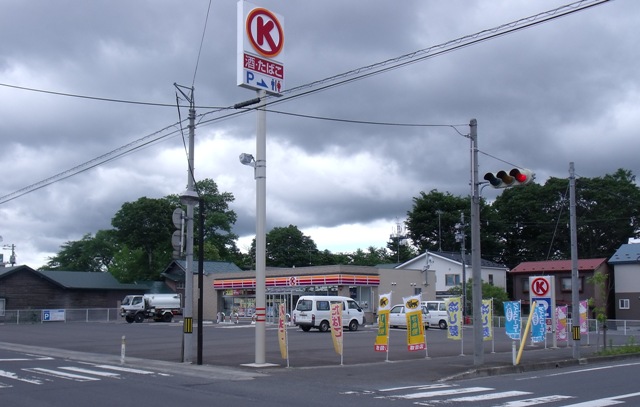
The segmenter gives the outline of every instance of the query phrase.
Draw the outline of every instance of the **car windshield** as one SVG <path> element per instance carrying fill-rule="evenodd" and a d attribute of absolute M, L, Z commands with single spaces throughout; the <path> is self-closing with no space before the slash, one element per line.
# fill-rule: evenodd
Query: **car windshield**
<path fill-rule="evenodd" d="M 122 302 L 122 305 L 129 305 L 131 297 L 127 296 L 126 296 Z"/>
<path fill-rule="evenodd" d="M 312 301 L 310 300 L 302 300 L 298 301 L 296 308 L 297 311 L 311 311 L 312 309 Z"/>

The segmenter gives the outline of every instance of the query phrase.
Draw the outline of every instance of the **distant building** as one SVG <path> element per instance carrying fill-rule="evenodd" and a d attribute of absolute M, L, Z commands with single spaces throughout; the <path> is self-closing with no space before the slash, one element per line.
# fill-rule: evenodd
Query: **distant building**
<path fill-rule="evenodd" d="M 524 312 L 528 312 L 530 295 L 529 288 L 529 279 L 534 276 L 549 276 L 554 278 L 556 305 L 572 305 L 572 260 L 552 260 L 550 261 L 524 262 L 519 264 L 509 272 L 513 283 L 513 299 L 522 301 Z M 598 289 L 588 280 L 597 272 L 607 273 L 610 282 L 613 275 L 606 258 L 597 258 L 593 259 L 578 259 L 579 285 L 579 300 L 588 300 L 592 298 L 598 303 L 603 300 Z M 609 298 L 607 309 L 608 318 L 614 318 L 614 311 L 611 305 L 612 298 Z M 593 314 L 588 316 L 593 319 Z"/>
<path fill-rule="evenodd" d="M 125 295 L 132 294 L 143 294 L 148 287 L 131 284 L 120 284 L 110 273 L 92 272 L 48 271 L 40 271 L 24 265 L 11 267 L 0 268 L 0 310 L 47 309 L 110 308 L 116 308 Z"/>
<path fill-rule="evenodd" d="M 429 251 L 418 256 L 396 267 L 398 269 L 421 269 L 426 268 L 433 271 L 435 275 L 435 298 L 428 298 L 429 300 L 445 298 L 450 296 L 449 290 L 457 286 L 461 286 L 463 279 L 469 281 L 472 277 L 471 255 L 466 255 L 464 261 L 464 267 L 461 253 L 453 252 L 439 252 Z M 507 290 L 507 268 L 503 265 L 490 261 L 482 259 L 480 267 L 481 271 L 482 281 L 497 287 Z"/>
<path fill-rule="evenodd" d="M 609 260 L 609 264 L 613 266 L 615 276 L 613 286 L 615 292 L 614 297 L 615 319 L 625 319 L 640 320 L 640 244 L 635 244 L 625 244 L 620 247 Z"/>

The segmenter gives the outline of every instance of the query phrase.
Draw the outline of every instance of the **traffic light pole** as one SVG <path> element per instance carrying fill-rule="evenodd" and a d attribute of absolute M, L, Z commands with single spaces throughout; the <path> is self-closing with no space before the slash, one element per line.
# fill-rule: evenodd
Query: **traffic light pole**
<path fill-rule="evenodd" d="M 483 330 L 481 313 L 482 301 L 482 286 L 481 263 L 480 236 L 480 202 L 478 172 L 478 160 L 477 119 L 470 119 L 470 130 L 471 156 L 471 239 L 472 287 L 473 325 L 474 339 L 474 365 L 484 365 Z"/>
<path fill-rule="evenodd" d="M 198 195 L 195 191 L 194 166 L 195 111 L 194 102 L 194 88 L 188 88 L 191 94 L 187 95 L 182 91 L 182 87 L 174 83 L 174 85 L 190 103 L 189 114 L 189 138 L 188 161 L 188 179 L 187 188 L 180 198 L 182 203 L 186 205 L 186 228 L 185 275 L 183 321 L 183 356 L 182 361 L 185 363 L 193 363 L 193 303 L 194 295 L 193 266 L 194 238 L 193 234 L 194 226 L 194 207 L 198 200 Z"/>

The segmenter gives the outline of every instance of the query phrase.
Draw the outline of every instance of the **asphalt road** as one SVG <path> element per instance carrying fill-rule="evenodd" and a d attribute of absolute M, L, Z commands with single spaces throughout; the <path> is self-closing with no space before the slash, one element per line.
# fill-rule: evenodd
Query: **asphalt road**
<path fill-rule="evenodd" d="M 272 406 L 304 404 L 308 406 L 387 405 L 390 401 L 399 406 L 415 405 L 414 397 L 436 398 L 436 400 L 465 397 L 462 393 L 473 391 L 480 397 L 490 397 L 510 391 L 517 391 L 520 398 L 562 395 L 579 401 L 582 396 L 579 380 L 572 389 L 555 389 L 551 392 L 518 380 L 523 379 L 542 384 L 541 376 L 553 384 L 556 377 L 578 369 L 597 372 L 605 368 L 560 362 L 571 358 L 571 349 L 565 346 L 555 349 L 545 348 L 544 344 L 526 347 L 522 363 L 537 363 L 548 371 L 538 374 L 526 369 L 524 375 L 482 378 L 477 373 L 467 376 L 474 368 L 472 329 L 465 328 L 464 356 L 459 341 L 448 340 L 444 330 L 432 329 L 427 331 L 428 353 L 406 351 L 406 329 L 392 329 L 389 355 L 372 351 L 376 329 L 369 326 L 355 332 L 345 332 L 343 366 L 333 349 L 330 333 L 304 332 L 294 327 L 289 328 L 290 369 L 280 357 L 276 327 L 268 324 L 266 339 L 266 361 L 274 366 L 257 368 L 244 366 L 255 361 L 255 329 L 252 325 L 208 324 L 203 327 L 203 366 L 181 363 L 183 333 L 181 323 L 74 323 L 54 322 L 20 325 L 0 325 L 0 396 L 10 405 L 18 407 L 84 405 L 88 399 L 94 407 L 117 405 L 158 405 L 227 403 Z M 502 330 L 497 329 L 495 343 L 485 342 L 485 365 L 499 369 L 490 374 L 515 373 L 512 369 L 500 370 L 511 365 L 511 343 Z M 594 392 L 588 397 L 632 397 L 627 387 L 607 393 Z M 585 339 L 581 350 L 587 355 L 596 351 L 595 338 Z M 125 364 L 119 363 L 123 335 L 126 343 Z M 76 380 L 60 377 L 71 372 L 84 378 Z M 617 343 L 625 343 L 628 337 L 609 335 Z M 112 376 L 114 368 L 132 368 L 133 371 L 117 372 L 118 376 Z M 489 405 L 475 399 L 469 405 Z M 39 382 L 23 382 L 15 377 Z M 562 400 L 552 405 L 567 405 Z M 640 366 L 634 361 L 631 370 Z M 421 405 L 432 405 L 422 399 Z M 475 380 L 483 380 L 481 387 Z M 441 381 L 448 377 L 457 379 Z"/>

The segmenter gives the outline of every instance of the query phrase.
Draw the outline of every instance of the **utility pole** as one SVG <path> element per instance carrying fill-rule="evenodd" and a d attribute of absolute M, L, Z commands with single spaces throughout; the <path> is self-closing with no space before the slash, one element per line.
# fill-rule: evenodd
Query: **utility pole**
<path fill-rule="evenodd" d="M 580 359 L 580 329 L 579 308 L 580 304 L 579 295 L 579 279 L 578 262 L 577 239 L 576 205 L 575 188 L 575 178 L 574 163 L 570 162 L 569 174 L 570 188 L 570 230 L 571 252 L 572 276 L 572 334 L 573 340 L 572 355 L 574 359 Z"/>
<path fill-rule="evenodd" d="M 462 276 L 462 280 L 461 284 L 462 288 L 462 305 L 463 325 L 465 320 L 466 314 L 466 303 L 467 299 L 466 292 L 466 266 L 465 262 L 466 258 L 466 239 L 464 215 L 462 211 L 460 214 L 460 223 L 455 225 L 457 231 L 455 237 L 457 242 L 461 242 L 461 254 Z"/>
<path fill-rule="evenodd" d="M 470 125 L 471 161 L 471 244 L 472 279 L 473 277 L 472 288 L 473 321 L 474 343 L 474 365 L 484 365 L 483 333 L 481 313 L 482 301 L 481 249 L 480 246 L 480 203 L 478 173 L 478 150 L 477 119 L 470 119 Z"/>
<path fill-rule="evenodd" d="M 195 182 L 194 177 L 194 157 L 195 119 L 194 88 L 185 88 L 190 90 L 190 96 L 184 93 L 181 86 L 173 84 L 188 101 L 190 105 L 189 112 L 189 140 L 188 163 L 188 178 L 187 189 L 180 197 L 182 203 L 186 205 L 186 227 L 187 231 L 185 261 L 186 259 L 185 274 L 185 301 L 183 315 L 183 363 L 193 363 L 193 296 L 194 292 L 193 285 L 193 278 L 194 226 L 194 207 L 199 199 L 197 194 L 194 189 Z"/>

